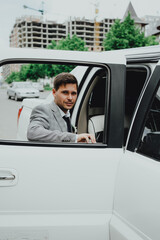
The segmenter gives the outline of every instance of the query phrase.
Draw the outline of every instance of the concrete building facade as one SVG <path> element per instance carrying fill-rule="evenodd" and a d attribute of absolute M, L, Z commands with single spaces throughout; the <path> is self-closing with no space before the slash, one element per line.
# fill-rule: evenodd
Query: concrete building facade
<path fill-rule="evenodd" d="M 77 18 L 71 18 L 63 23 L 58 23 L 54 21 L 45 21 L 42 16 L 26 16 L 16 19 L 16 23 L 14 25 L 10 35 L 10 47 L 35 48 L 46 48 L 51 42 L 53 40 L 57 42 L 63 38 L 65 38 L 68 34 L 72 37 L 74 34 L 78 37 L 85 41 L 85 45 L 89 51 L 100 51 L 104 50 L 103 47 L 103 41 L 106 36 L 106 34 L 114 23 L 116 19 L 110 18 L 106 18 L 100 21 L 96 21 L 97 17 L 93 20 L 82 18 L 83 19 Z M 145 32 L 145 28 L 148 22 L 139 18 L 136 13 L 131 2 L 129 4 L 126 10 L 122 21 L 127 17 L 128 13 L 130 13 L 132 20 L 133 18 L 135 23 L 141 30 L 141 31 Z"/>
<path fill-rule="evenodd" d="M 15 23 L 10 35 L 10 47 L 35 48 L 47 48 L 53 39 L 57 42 L 68 35 L 72 36 L 75 34 L 79 37 L 85 42 L 85 46 L 91 51 L 103 51 L 103 40 L 107 32 L 108 32 L 115 20 L 116 19 L 105 19 L 99 22 L 94 20 L 80 19 L 79 18 L 71 19 L 62 24 L 60 23 L 48 21 L 43 21 L 43 17 L 26 16 L 16 19 L 16 23 Z"/>
<path fill-rule="evenodd" d="M 106 36 L 107 31 L 108 32 L 115 21 L 115 19 L 104 19 L 101 21 L 92 20 L 75 18 L 76 19 L 71 19 L 71 20 L 67 22 L 68 27 L 67 25 L 68 32 L 66 33 L 71 35 L 70 36 L 76 35 L 83 40 L 86 44 L 86 46 L 89 50 L 90 51 L 102 51 L 103 49 L 103 41 Z"/>
<path fill-rule="evenodd" d="M 155 36 L 157 41 L 160 43 L 160 16 L 153 16 L 147 15 L 144 17 L 147 22 L 149 23 L 147 27 L 146 26 L 146 30 L 145 32 L 146 36 Z"/>
<path fill-rule="evenodd" d="M 17 18 L 10 35 L 10 47 L 25 48 L 46 48 L 50 44 L 53 39 L 56 43 L 62 39 L 68 36 L 68 33 L 72 37 L 73 35 L 77 35 L 77 37 L 81 38 L 85 43 L 85 47 L 87 47 L 89 51 L 103 51 L 103 41 L 107 33 L 110 29 L 112 25 L 115 21 L 115 19 L 111 19 L 107 18 L 100 21 L 96 21 L 96 19 L 92 20 L 76 18 L 71 18 L 67 21 L 63 23 L 59 23 L 52 21 L 44 21 L 42 16 L 24 16 L 20 18 Z M 3 67 L 3 76 L 5 80 L 14 70 L 16 72 L 20 70 L 21 66 L 20 64 L 7 65 Z"/>
<path fill-rule="evenodd" d="M 43 21 L 43 17 L 25 16 L 20 18 L 16 19 L 16 23 L 15 23 L 10 35 L 10 47 L 19 47 L 23 48 L 27 47 L 32 48 L 46 48 L 50 44 L 52 40 L 58 41 L 61 39 L 66 37 L 66 24 L 61 24 L 54 22 L 47 21 Z"/>

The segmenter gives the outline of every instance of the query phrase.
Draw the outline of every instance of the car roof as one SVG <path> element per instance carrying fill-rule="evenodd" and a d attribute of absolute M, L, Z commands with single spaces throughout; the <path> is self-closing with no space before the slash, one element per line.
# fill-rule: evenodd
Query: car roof
<path fill-rule="evenodd" d="M 11 48 L 3 49 L 4 48 L 0 49 L 1 54 L 0 57 L 0 61 L 4 62 L 13 60 L 18 62 L 20 59 L 20 61 L 24 59 L 26 61 L 28 58 L 28 61 L 35 60 L 35 61 L 41 59 L 50 61 L 55 60 L 60 61 L 64 61 L 64 63 L 71 62 L 77 62 L 86 64 L 90 63 L 95 64 L 102 63 L 116 63 L 125 64 L 125 58 L 123 52 L 118 55 L 117 55 L 115 51 L 111 51 L 107 52 L 103 55 L 102 56 L 102 52 L 98 52 L 80 51 L 73 51 L 61 50 L 41 49 L 21 48 Z"/>
<path fill-rule="evenodd" d="M 128 61 L 135 60 L 135 61 L 138 60 L 149 60 L 147 61 L 152 60 L 156 60 L 160 58 L 160 45 L 156 45 L 152 46 L 149 46 L 133 48 L 125 49 L 115 50 L 117 53 L 118 54 L 122 53 L 123 51 L 123 53 Z"/>
<path fill-rule="evenodd" d="M 86 64 L 90 62 L 91 63 L 95 64 L 102 63 L 114 63 L 125 64 L 127 60 L 128 61 L 140 59 L 146 59 L 150 60 L 159 59 L 160 57 L 160 45 L 154 45 L 156 46 L 140 47 L 136 48 L 124 49 L 108 51 L 99 52 L 79 51 L 56 50 L 47 49 L 43 49 L 21 48 L 0 48 L 1 55 L 0 56 L 0 61 L 4 62 L 4 60 L 9 61 L 13 60 L 18 62 L 19 61 L 27 60 L 28 58 L 28 61 L 41 59 L 50 61 L 55 60 L 60 61 L 64 61 L 64 63 L 73 62 L 78 62 Z"/>

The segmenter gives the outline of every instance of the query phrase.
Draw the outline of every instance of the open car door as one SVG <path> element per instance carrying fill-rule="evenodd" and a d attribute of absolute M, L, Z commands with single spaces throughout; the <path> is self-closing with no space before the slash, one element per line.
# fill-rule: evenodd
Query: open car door
<path fill-rule="evenodd" d="M 160 186 L 159 188 L 160 177 L 160 121 L 160 62 L 158 62 L 152 74 L 144 87 L 135 111 L 131 125 L 124 156 L 120 163 L 117 180 L 115 195 L 113 217 L 111 221 L 111 239 L 135 239 L 139 240 L 146 239 L 151 239 L 158 240 L 160 235 L 160 226 L 159 222 L 160 210 L 159 206 L 160 198 Z"/>
<path fill-rule="evenodd" d="M 103 54 L 99 53 L 73 52 L 63 51 L 19 49 L 9 49 L 8 56 L 6 54 L 7 50 L 1 56 L 1 66 L 29 64 L 72 65 L 87 66 L 88 69 L 82 77 L 78 99 L 72 114 L 72 122 L 77 128 L 78 133 L 92 129 L 96 127 L 101 136 L 95 144 L 62 143 L 18 141 L 16 139 L 8 137 L 7 139 L 0 136 L 0 194 L 1 198 L 0 211 L 0 239 L 47 239 L 62 240 L 66 239 L 73 240 L 83 240 L 94 239 L 105 240 L 109 239 L 109 224 L 112 212 L 115 184 L 118 166 L 123 153 L 122 145 L 123 141 L 124 87 L 126 66 L 123 55 L 118 55 L 111 52 Z M 97 116 L 101 116 L 100 119 L 102 127 L 99 129 L 94 121 Z M 89 119 L 94 124 L 89 128 Z M 8 100 L 7 104 L 13 104 L 12 100 Z M 10 118 L 10 114 L 5 116 Z"/>

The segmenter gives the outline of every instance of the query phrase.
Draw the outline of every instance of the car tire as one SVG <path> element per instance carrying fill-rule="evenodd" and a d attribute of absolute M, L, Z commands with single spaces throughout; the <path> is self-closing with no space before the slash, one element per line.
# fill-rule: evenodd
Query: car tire
<path fill-rule="evenodd" d="M 8 94 L 7 93 L 8 99 L 11 99 L 11 96 Z"/>
<path fill-rule="evenodd" d="M 16 102 L 17 100 L 18 102 L 18 98 L 16 93 L 14 98 Z"/>

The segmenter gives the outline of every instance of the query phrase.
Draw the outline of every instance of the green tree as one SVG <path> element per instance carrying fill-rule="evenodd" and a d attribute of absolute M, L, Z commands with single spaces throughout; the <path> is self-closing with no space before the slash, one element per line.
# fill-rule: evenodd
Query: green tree
<path fill-rule="evenodd" d="M 20 76 L 22 81 L 27 81 L 25 80 L 29 79 L 33 81 L 37 81 L 39 77 L 40 78 L 45 78 L 45 76 L 52 77 L 54 74 L 53 65 L 49 64 L 29 64 L 27 65 L 23 65 L 21 68 L 20 72 Z"/>
<path fill-rule="evenodd" d="M 54 76 L 55 72 L 54 74 L 54 65 L 50 64 L 44 64 L 43 68 L 44 67 L 45 76 L 49 77 L 49 78 Z"/>
<path fill-rule="evenodd" d="M 35 82 L 40 78 L 45 78 L 46 76 L 51 77 L 55 76 L 54 75 L 54 71 L 53 66 L 52 64 L 26 64 L 21 66 L 20 72 L 12 72 L 6 80 L 6 82 L 10 83 L 14 81 L 27 81 L 25 80 L 29 79 Z"/>
<path fill-rule="evenodd" d="M 21 81 L 20 77 L 20 73 L 18 72 L 13 72 L 7 77 L 6 81 L 8 84 L 12 83 L 14 81 Z"/>
<path fill-rule="evenodd" d="M 72 38 L 69 34 L 66 38 L 61 40 L 57 43 L 54 41 L 52 41 L 50 45 L 49 44 L 48 49 L 62 50 L 79 51 L 88 51 L 88 48 L 85 47 L 85 42 L 80 38 L 75 35 L 74 34 Z M 69 72 L 76 66 L 70 65 L 53 65 L 54 74 L 56 75 L 60 73 L 61 72 Z"/>
<path fill-rule="evenodd" d="M 29 70 L 29 65 L 22 65 L 21 69 L 19 73 L 21 81 L 26 81 L 27 79 L 27 74 Z"/>
<path fill-rule="evenodd" d="M 44 64 L 30 64 L 29 67 L 29 71 L 27 73 L 27 78 L 34 81 L 37 81 L 38 78 L 44 78 L 45 76 L 45 68 Z"/>
<path fill-rule="evenodd" d="M 85 47 L 85 42 L 80 38 L 75 35 L 74 34 L 71 38 L 69 34 L 66 38 L 61 40 L 56 44 L 56 42 L 54 41 L 51 42 L 51 45 L 48 45 L 48 49 L 66 50 L 77 51 L 88 51 L 88 48 Z"/>
<path fill-rule="evenodd" d="M 114 24 L 111 28 L 109 32 L 107 33 L 103 43 L 104 49 L 107 50 L 121 49 L 138 47 L 154 45 L 158 45 L 158 42 L 157 42 L 155 37 L 153 36 L 145 37 L 143 32 L 141 32 L 139 28 L 135 25 L 133 18 L 132 20 L 130 14 L 128 14 L 128 15 L 123 22 L 120 22 L 120 20 L 116 20 Z"/>

